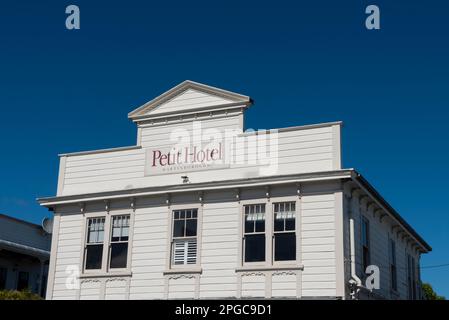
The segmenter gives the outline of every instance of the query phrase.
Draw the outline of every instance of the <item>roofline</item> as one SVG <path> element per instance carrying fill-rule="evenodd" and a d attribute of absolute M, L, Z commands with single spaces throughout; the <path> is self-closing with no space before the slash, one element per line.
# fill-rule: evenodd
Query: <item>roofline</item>
<path fill-rule="evenodd" d="M 418 242 L 429 252 L 432 251 L 432 247 L 411 227 L 393 207 L 383 198 L 380 194 L 361 174 L 354 170 L 352 180 L 356 182 L 370 193 L 373 197 L 377 199 L 382 206 L 392 215 L 394 219 L 398 221 L 415 239 Z"/>
<path fill-rule="evenodd" d="M 146 196 L 160 195 L 170 193 L 195 192 L 195 191 L 231 189 L 245 187 L 259 187 L 268 185 L 281 185 L 304 182 L 330 180 L 342 179 L 351 180 L 357 183 L 363 189 L 379 202 L 380 206 L 388 213 L 407 231 L 412 235 L 416 242 L 429 252 L 432 248 L 400 215 L 361 174 L 352 169 L 346 169 L 308 173 L 282 175 L 228 180 L 186 184 L 139 188 L 132 189 L 91 193 L 73 195 L 37 198 L 40 205 L 51 209 L 58 205 L 75 204 L 112 199 L 122 199 Z"/>
<path fill-rule="evenodd" d="M 277 184 L 278 185 L 314 181 L 330 180 L 351 178 L 353 169 L 345 169 L 341 170 L 337 170 L 285 175 L 227 180 L 206 182 L 152 187 L 141 188 L 93 193 L 51 197 L 39 198 L 37 200 L 41 206 L 51 208 L 57 205 L 66 204 L 76 204 L 84 202 L 99 201 L 109 199 L 122 199 L 131 198 L 139 196 L 146 196 L 175 193 L 201 191 L 205 189 L 212 190 L 229 189 L 243 187 L 253 187 Z"/>
<path fill-rule="evenodd" d="M 193 88 L 207 92 L 227 98 L 236 102 L 248 102 L 252 101 L 250 97 L 222 89 L 203 84 L 189 80 L 185 80 L 179 84 L 136 109 L 128 113 L 128 118 L 132 119 L 136 118 L 137 114 L 147 108 L 155 107 L 162 103 L 168 99 L 174 94 L 179 91 L 185 90 L 189 88 Z"/>
<path fill-rule="evenodd" d="M 48 258 L 50 255 L 50 251 L 34 247 L 6 240 L 0 239 L 0 246 L 6 247 L 6 249 L 12 251 L 17 252 L 28 255 L 40 258 Z"/>
<path fill-rule="evenodd" d="M 42 226 L 38 224 L 34 223 L 21 219 L 7 215 L 0 213 L 0 217 L 3 217 L 16 222 L 24 224 L 29 225 L 36 228 L 41 229 L 43 230 Z"/>

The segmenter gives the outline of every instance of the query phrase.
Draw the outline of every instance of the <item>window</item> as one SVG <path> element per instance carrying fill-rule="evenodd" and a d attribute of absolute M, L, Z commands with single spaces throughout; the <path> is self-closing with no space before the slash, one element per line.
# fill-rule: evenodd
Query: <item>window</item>
<path fill-rule="evenodd" d="M 396 248 L 395 241 L 391 239 L 390 238 L 390 243 L 389 247 L 390 251 L 390 272 L 391 284 L 391 288 L 396 291 L 397 289 L 397 276 L 396 257 Z"/>
<path fill-rule="evenodd" d="M 407 254 L 407 283 L 408 299 L 411 300 L 415 300 L 416 298 L 416 285 L 415 270 L 416 272 L 415 265 L 415 259 L 409 254 Z"/>
<path fill-rule="evenodd" d="M 256 262 L 265 261 L 266 257 L 265 246 L 265 204 L 254 204 L 250 205 L 245 205 L 244 208 L 244 259 L 245 262 Z"/>
<path fill-rule="evenodd" d="M 296 260 L 296 254 L 295 211 L 295 202 L 286 202 L 284 203 L 276 203 L 273 205 L 274 221 L 273 223 L 274 227 L 274 261 L 281 261 Z"/>
<path fill-rule="evenodd" d="M 367 268 L 370 264 L 370 243 L 369 239 L 370 235 L 369 228 L 369 222 L 367 218 L 363 217 L 362 218 L 361 228 L 362 244 L 362 260 L 363 274 L 365 274 L 366 267 Z"/>
<path fill-rule="evenodd" d="M 6 288 L 7 271 L 7 269 L 2 267 L 0 267 L 0 290 L 2 290 Z"/>
<path fill-rule="evenodd" d="M 101 269 L 102 267 L 103 248 L 105 217 L 99 218 L 92 218 L 88 219 L 87 234 L 87 241 L 85 249 L 85 270 L 97 269 Z"/>
<path fill-rule="evenodd" d="M 29 273 L 20 271 L 18 274 L 17 286 L 17 290 L 20 291 L 24 290 L 29 288 Z"/>
<path fill-rule="evenodd" d="M 129 225 L 130 215 L 121 215 L 119 216 L 112 216 L 112 227 L 110 247 L 110 268 L 126 268 L 127 266 L 128 249 L 129 229 Z"/>
<path fill-rule="evenodd" d="M 198 209 L 187 209 L 185 210 L 173 210 L 173 219 L 172 252 L 172 264 L 177 265 L 188 265 L 197 263 L 197 235 L 198 213 Z"/>
<path fill-rule="evenodd" d="M 416 300 L 417 296 L 416 279 L 416 269 L 415 260 L 412 256 L 411 260 L 412 274 L 411 273 L 412 283 L 412 299 L 415 300 Z"/>

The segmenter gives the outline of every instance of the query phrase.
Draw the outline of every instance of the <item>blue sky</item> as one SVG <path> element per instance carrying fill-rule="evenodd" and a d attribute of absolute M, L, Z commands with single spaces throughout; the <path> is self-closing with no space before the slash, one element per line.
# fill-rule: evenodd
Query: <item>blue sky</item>
<path fill-rule="evenodd" d="M 256 104 L 246 114 L 247 127 L 272 128 L 340 120 L 344 121 L 343 142 L 345 167 L 353 167 L 360 171 L 433 247 L 434 251 L 423 258 L 422 266 L 449 263 L 449 188 L 447 183 L 449 176 L 449 110 L 449 26 L 447 22 L 448 2 L 443 0 L 418 1 L 414 0 L 283 1 L 169 1 L 160 2 L 130 0 L 126 2 L 106 1 L 44 1 L 18 0 L 0 4 L 0 135 L 1 139 L 0 212 L 37 222 L 50 213 L 36 204 L 35 197 L 55 195 L 58 169 L 58 153 L 131 145 L 136 141 L 135 127 L 127 118 L 127 113 L 185 79 L 201 82 L 251 96 Z M 439 293 L 449 297 L 449 267 L 422 269 L 422 280 L 431 282 Z M 364 28 L 365 9 L 368 4 L 377 4 L 381 10 L 381 31 L 369 31 Z M 65 6 L 76 3 L 81 9 L 81 31 L 65 30 Z"/>

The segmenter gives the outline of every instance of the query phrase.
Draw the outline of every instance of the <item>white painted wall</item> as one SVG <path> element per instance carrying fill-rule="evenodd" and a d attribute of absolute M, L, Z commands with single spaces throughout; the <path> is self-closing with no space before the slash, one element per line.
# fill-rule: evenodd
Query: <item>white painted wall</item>
<path fill-rule="evenodd" d="M 241 203 L 236 199 L 234 190 L 205 192 L 202 213 L 200 257 L 202 272 L 197 281 L 196 276 L 182 275 L 163 275 L 167 268 L 169 232 L 169 216 L 171 211 L 165 203 L 165 197 L 152 197 L 138 198 L 135 211 L 121 202 L 112 201 L 110 215 L 118 212 L 134 214 L 134 221 L 131 262 L 132 277 L 104 277 L 81 279 L 80 290 L 66 288 L 67 266 L 79 266 L 82 262 L 83 232 L 84 218 L 78 206 L 61 206 L 56 213 L 60 215 L 57 247 L 55 253 L 55 270 L 51 299 L 143 299 L 194 298 L 197 286 L 199 298 L 236 298 L 239 294 L 238 276 L 236 270 L 240 266 L 239 249 L 240 243 L 239 222 Z M 242 274 L 241 290 L 240 295 L 244 297 L 265 297 L 269 288 L 269 295 L 275 297 L 336 297 L 335 236 L 335 193 L 339 184 L 331 183 L 306 183 L 303 187 L 304 194 L 298 211 L 300 244 L 298 265 L 304 265 L 304 270 L 299 272 L 299 293 L 296 272 L 250 272 Z M 171 206 L 191 204 L 192 207 L 200 206 L 195 193 L 173 196 Z M 287 187 L 273 187 L 272 192 L 277 200 L 284 196 L 290 197 L 296 193 L 296 185 Z M 266 201 L 263 190 L 249 189 L 241 192 L 245 200 L 255 199 Z M 85 215 L 95 211 L 99 216 L 108 214 L 101 208 L 104 204 L 99 202 L 85 206 Z"/>
<path fill-rule="evenodd" d="M 398 237 L 396 232 L 391 232 L 392 220 L 385 217 L 381 221 L 378 214 L 374 215 L 372 206 L 368 211 L 366 207 L 367 199 L 363 199 L 360 203 L 359 197 L 355 196 L 351 202 L 346 202 L 346 207 L 345 211 L 349 216 L 349 207 L 354 214 L 356 249 L 356 265 L 357 275 L 361 278 L 363 277 L 362 262 L 361 229 L 361 217 L 364 216 L 369 220 L 370 226 L 370 238 L 371 264 L 379 266 L 380 270 L 380 289 L 373 292 L 379 295 L 386 299 L 408 299 L 407 292 L 406 252 L 410 253 L 418 263 L 419 254 L 399 236 Z M 390 285 L 391 281 L 389 253 L 389 238 L 393 238 L 396 243 L 397 277 L 398 287 L 397 292 L 392 291 Z M 345 255 L 349 260 L 349 230 L 347 226 L 345 228 Z M 349 280 L 349 266 L 347 266 L 345 275 L 347 280 Z M 416 273 L 416 279 L 418 279 L 418 273 Z"/>
<path fill-rule="evenodd" d="M 63 171 L 62 191 L 61 195 L 69 195 L 147 187 L 180 184 L 183 173 L 179 173 L 149 176 L 145 176 L 145 155 L 146 149 L 163 144 L 166 145 L 170 135 L 170 127 L 160 127 L 142 129 L 142 149 L 138 149 L 83 155 L 68 156 L 65 161 L 65 167 Z M 339 131 L 339 125 L 330 125 L 322 127 L 292 130 L 279 132 L 279 139 L 278 170 L 273 173 L 277 175 L 335 170 L 341 168 L 339 162 L 334 159 L 340 159 L 339 136 L 335 136 L 335 130 Z M 188 172 L 189 180 L 194 183 L 257 177 L 261 175 L 258 165 L 246 163 L 242 164 L 234 164 L 228 168 L 212 169 L 205 171 Z M 235 126 L 238 122 L 238 116 L 228 119 L 203 122 L 205 127 L 215 127 L 221 130 Z M 184 128 L 191 131 L 192 126 L 189 122 Z M 236 153 L 242 152 L 234 144 L 233 147 Z M 244 153 L 246 160 L 249 153 Z"/>

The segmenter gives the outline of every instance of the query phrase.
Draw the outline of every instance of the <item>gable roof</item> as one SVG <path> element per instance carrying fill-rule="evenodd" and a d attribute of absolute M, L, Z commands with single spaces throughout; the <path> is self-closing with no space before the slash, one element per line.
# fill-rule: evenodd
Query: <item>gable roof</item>
<path fill-rule="evenodd" d="M 200 111 L 207 108 L 214 107 L 223 107 L 241 105 L 246 107 L 252 104 L 252 100 L 250 97 L 221 89 L 188 80 L 186 80 L 138 108 L 128 114 L 128 118 L 133 119 L 138 119 L 144 117 L 150 117 L 153 115 L 161 116 L 162 115 L 168 115 L 185 111 Z M 189 95 L 194 96 L 197 100 L 192 100 L 193 104 L 183 103 L 176 103 L 175 99 L 184 100 L 188 100 L 180 98 L 183 95 Z M 173 105 L 178 105 L 178 109 Z M 161 108 L 165 106 L 167 107 L 165 109 Z"/>

